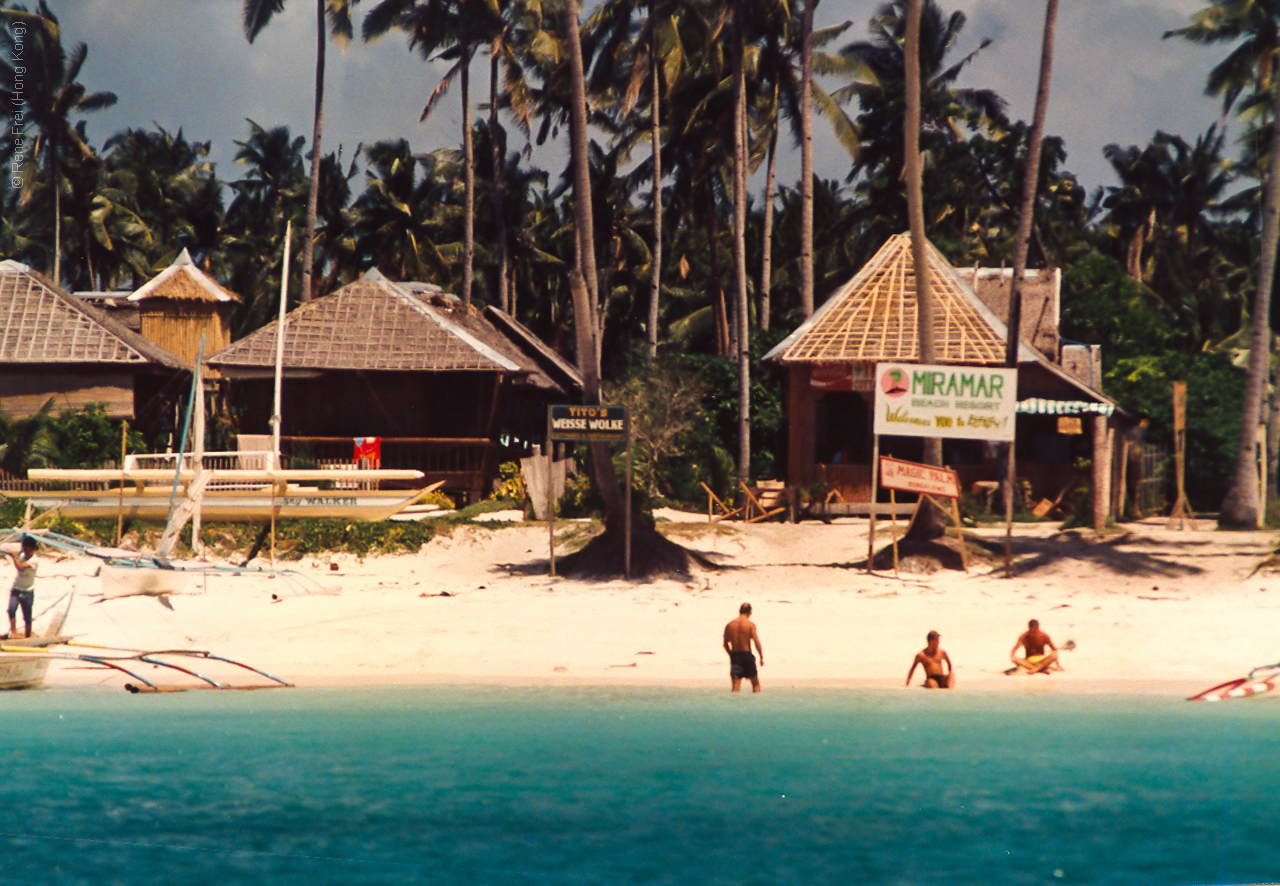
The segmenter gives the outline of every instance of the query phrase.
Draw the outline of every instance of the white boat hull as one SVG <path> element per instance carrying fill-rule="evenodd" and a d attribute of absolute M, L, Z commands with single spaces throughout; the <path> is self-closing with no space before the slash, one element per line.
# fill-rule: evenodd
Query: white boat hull
<path fill-rule="evenodd" d="M 200 503 L 201 519 L 206 522 L 261 522 L 297 518 L 333 518 L 377 521 L 388 519 L 422 496 L 423 490 L 343 490 L 289 489 L 284 496 L 271 497 L 270 492 L 209 490 L 204 493 Z M 121 513 L 125 519 L 164 522 L 169 516 L 171 495 L 154 487 L 149 487 L 142 493 L 127 488 L 122 496 L 118 490 L 86 491 L 30 491 L 7 493 L 11 496 L 25 498 L 40 508 L 57 507 L 62 515 L 70 519 L 116 519 Z"/>
<path fill-rule="evenodd" d="M 23 689 L 35 687 L 42 684 L 51 660 L 47 657 L 25 657 L 19 654 L 0 657 L 0 690 Z"/>

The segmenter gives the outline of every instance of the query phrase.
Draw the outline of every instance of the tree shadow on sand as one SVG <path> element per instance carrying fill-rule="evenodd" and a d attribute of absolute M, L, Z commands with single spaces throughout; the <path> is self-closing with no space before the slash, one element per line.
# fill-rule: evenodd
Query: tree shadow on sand
<path fill-rule="evenodd" d="M 1069 531 L 1046 537 L 1013 537 L 1011 544 L 1012 576 L 1025 576 L 1070 562 L 1084 563 L 1103 571 L 1122 576 L 1175 578 L 1202 574 L 1207 570 L 1184 560 L 1204 556 L 1221 556 L 1221 551 L 1202 541 L 1160 541 L 1130 533 L 1108 536 L 1098 536 L 1076 531 Z M 945 537 L 926 541 L 898 540 L 898 571 L 916 574 L 930 574 L 943 570 L 964 570 L 958 539 L 952 533 Z M 965 554 L 970 572 L 985 571 L 1004 573 L 1004 539 L 982 538 L 965 533 Z M 885 543 L 871 557 L 872 569 L 878 572 L 894 569 L 893 545 Z M 867 570 L 867 558 L 844 563 L 810 564 L 816 568 Z"/>
<path fill-rule="evenodd" d="M 692 580 L 695 566 L 706 572 L 737 568 L 716 562 L 720 555 L 696 551 L 672 541 L 653 528 L 641 524 L 633 527 L 631 547 L 631 581 L 665 579 L 687 582 Z M 578 550 L 556 558 L 556 573 L 558 577 L 596 581 L 605 581 L 624 578 L 625 538 L 623 532 L 610 532 L 606 530 L 593 538 Z M 549 575 L 549 560 L 543 558 L 520 564 L 497 564 L 494 569 L 509 575 Z"/>

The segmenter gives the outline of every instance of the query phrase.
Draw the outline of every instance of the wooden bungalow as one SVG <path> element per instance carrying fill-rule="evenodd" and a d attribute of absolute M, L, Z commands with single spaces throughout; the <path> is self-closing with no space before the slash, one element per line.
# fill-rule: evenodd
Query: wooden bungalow
<path fill-rule="evenodd" d="M 230 313 L 241 299 L 198 268 L 184 248 L 174 263 L 134 292 L 79 293 L 85 300 L 107 311 L 127 327 L 184 361 L 195 364 L 203 337 L 205 355 L 210 355 L 231 345 Z"/>
<path fill-rule="evenodd" d="M 176 377 L 191 373 L 192 366 L 70 293 L 27 266 L 14 261 L 0 261 L 0 411 L 14 419 L 34 415 L 52 398 L 54 412 L 101 402 L 111 417 L 137 420 L 143 413 L 157 419 L 155 404 L 169 392 Z"/>
<path fill-rule="evenodd" d="M 873 374 L 877 362 L 918 362 L 917 306 L 910 236 L 906 233 L 892 237 L 859 273 L 832 294 L 820 308 L 764 358 L 786 374 L 787 484 L 837 492 L 841 501 L 869 509 L 871 501 Z M 1057 276 L 1051 273 L 1034 279 L 1018 354 L 1017 470 L 1033 501 L 1059 501 L 1081 477 L 1076 465 L 1087 459 L 1093 466 L 1091 481 L 1114 511 L 1119 484 L 1111 478 L 1124 459 L 1117 457 L 1131 419 L 1097 388 L 1096 349 L 1061 348 L 1057 336 Z M 1000 304 L 1000 273 L 959 272 L 929 243 L 931 289 L 935 305 L 934 329 L 937 364 L 1000 366 L 1005 362 L 1006 324 L 970 284 L 987 282 L 987 299 Z M 998 446 L 978 440 L 943 440 L 943 462 L 958 471 L 963 489 L 988 491 L 1004 476 Z M 881 437 L 880 453 L 917 462 L 923 457 L 923 440 L 911 437 Z M 1071 358 L 1065 367 L 1047 355 L 1065 353 Z M 1029 336 L 1045 349 L 1031 346 Z"/>
<path fill-rule="evenodd" d="M 442 479 L 448 492 L 473 502 L 489 492 L 501 460 L 520 457 L 545 435 L 546 404 L 578 401 L 581 385 L 575 370 L 511 318 L 491 308 L 482 311 L 424 284 L 390 282 L 375 270 L 332 294 L 296 308 L 286 316 L 282 365 L 281 455 L 286 461 L 351 462 L 356 438 L 379 437 L 381 467 L 421 469 L 430 483 Z M 272 322 L 205 361 L 231 382 L 231 400 L 240 411 L 241 430 L 261 436 L 271 432 L 278 325 Z"/>

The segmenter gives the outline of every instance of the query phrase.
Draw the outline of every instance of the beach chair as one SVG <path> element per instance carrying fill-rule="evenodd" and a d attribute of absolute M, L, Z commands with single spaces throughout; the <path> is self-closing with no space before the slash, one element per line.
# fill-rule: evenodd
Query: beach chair
<path fill-rule="evenodd" d="M 745 507 L 734 507 L 724 502 L 710 489 L 704 481 L 699 483 L 708 495 L 708 522 L 719 522 L 723 520 L 737 518 L 743 515 Z"/>

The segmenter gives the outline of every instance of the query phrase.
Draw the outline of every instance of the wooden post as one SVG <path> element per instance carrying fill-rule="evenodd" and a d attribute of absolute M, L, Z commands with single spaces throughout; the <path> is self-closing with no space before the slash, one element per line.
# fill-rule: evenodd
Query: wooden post
<path fill-rule="evenodd" d="M 873 571 L 874 540 L 876 527 L 876 507 L 878 481 L 879 435 L 873 435 L 873 449 L 871 467 L 869 526 L 867 570 L 868 574 Z M 896 568 L 896 539 L 895 541 L 895 570 Z"/>
<path fill-rule="evenodd" d="M 555 502 L 551 495 L 552 465 L 554 450 L 554 445 L 551 440 L 552 424 L 552 407 L 548 404 L 547 411 L 547 428 L 545 445 L 547 458 L 547 475 L 548 483 L 547 488 L 548 498 L 547 502 L 549 534 L 549 573 L 551 577 L 555 577 L 554 527 L 555 523 Z"/>
<path fill-rule="evenodd" d="M 959 541 L 962 564 L 964 571 L 968 572 L 967 559 L 967 555 L 963 535 L 959 509 L 958 508 L 958 499 L 952 497 L 951 501 L 953 518 L 956 526 L 957 533 L 957 537 Z"/>
<path fill-rule="evenodd" d="M 1185 439 L 1186 381 L 1173 382 L 1173 408 L 1175 451 L 1175 473 L 1177 496 L 1166 527 L 1171 529 L 1177 526 L 1181 531 L 1188 522 L 1193 530 L 1197 528 L 1185 496 Z"/>
<path fill-rule="evenodd" d="M 1092 518 L 1094 532 L 1102 532 L 1105 528 L 1109 499 L 1107 494 L 1106 445 L 1107 440 L 1105 415 L 1095 414 L 1092 421 L 1093 434 L 1092 483 L 1093 487 Z"/>
<path fill-rule="evenodd" d="M 626 471 L 625 512 L 624 529 L 625 533 L 624 546 L 624 565 L 625 577 L 630 581 L 631 575 L 632 508 L 632 436 L 629 407 L 626 407 L 624 418 L 626 430 Z"/>
<path fill-rule="evenodd" d="M 122 437 L 120 467 L 121 476 L 120 481 L 120 488 L 118 498 L 118 511 L 117 532 L 114 545 L 119 546 L 122 540 L 123 508 L 123 494 L 126 481 L 125 474 L 125 464 L 127 445 L 127 421 L 122 421 Z"/>
<path fill-rule="evenodd" d="M 893 552 L 894 576 L 897 577 L 899 568 L 899 556 L 897 542 L 896 517 L 896 491 L 891 488 L 890 491 L 891 516 L 891 541 Z"/>

